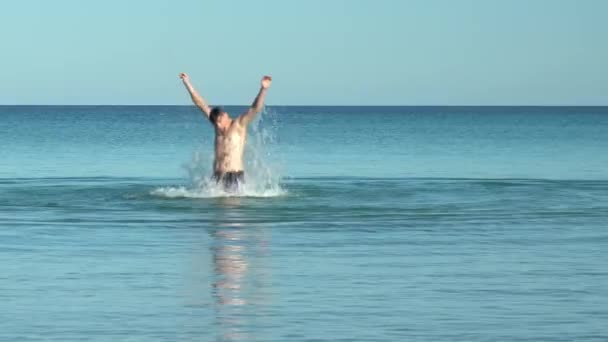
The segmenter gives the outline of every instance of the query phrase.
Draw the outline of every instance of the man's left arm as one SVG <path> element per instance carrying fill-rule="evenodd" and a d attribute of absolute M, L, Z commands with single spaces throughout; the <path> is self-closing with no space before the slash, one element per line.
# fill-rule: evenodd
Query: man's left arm
<path fill-rule="evenodd" d="M 264 76 L 261 82 L 261 87 L 258 94 L 255 99 L 250 108 L 244 114 L 239 117 L 239 121 L 242 125 L 246 125 L 254 119 L 256 114 L 260 112 L 263 109 L 265 96 L 271 84 L 272 80 L 271 76 Z"/>

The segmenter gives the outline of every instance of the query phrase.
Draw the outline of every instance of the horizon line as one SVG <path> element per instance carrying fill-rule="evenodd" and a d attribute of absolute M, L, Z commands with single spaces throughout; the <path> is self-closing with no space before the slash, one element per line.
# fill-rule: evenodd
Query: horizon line
<path fill-rule="evenodd" d="M 447 105 L 435 105 L 423 104 L 415 105 L 411 104 L 393 105 L 379 104 L 357 105 L 349 105 L 335 104 L 331 105 L 315 104 L 309 104 L 305 105 L 297 104 L 267 104 L 266 107 L 521 107 L 604 107 L 608 107 L 608 104 L 597 105 L 595 104 L 584 104 L 580 105 L 568 104 L 469 104 Z M 195 107 L 195 104 L 0 104 L 0 107 Z M 250 104 L 226 104 L 222 107 L 246 107 L 251 106 Z"/>

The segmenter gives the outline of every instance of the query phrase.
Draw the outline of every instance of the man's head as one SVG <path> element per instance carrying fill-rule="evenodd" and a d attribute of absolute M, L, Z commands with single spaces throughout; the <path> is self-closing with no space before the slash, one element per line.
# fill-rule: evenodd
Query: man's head
<path fill-rule="evenodd" d="M 223 107 L 217 106 L 213 108 L 212 109 L 209 116 L 210 121 L 215 125 L 223 125 L 223 124 L 227 122 L 225 121 L 230 119 L 228 113 L 224 111 Z"/>

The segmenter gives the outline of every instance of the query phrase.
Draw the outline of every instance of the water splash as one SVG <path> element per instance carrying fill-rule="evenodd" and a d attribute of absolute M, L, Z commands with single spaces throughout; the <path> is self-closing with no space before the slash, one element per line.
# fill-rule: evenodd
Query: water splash
<path fill-rule="evenodd" d="M 276 132 L 278 125 L 278 119 L 277 112 L 266 107 L 250 125 L 245 150 L 245 166 L 246 182 L 242 184 L 234 191 L 225 191 L 224 187 L 212 178 L 213 149 L 200 147 L 194 154 L 191 161 L 183 166 L 188 173 L 190 182 L 190 186 L 161 187 L 151 191 L 152 195 L 170 198 L 202 198 L 225 197 L 271 197 L 287 195 L 287 191 L 281 186 L 281 162 L 273 150 L 277 142 L 276 137 Z"/>

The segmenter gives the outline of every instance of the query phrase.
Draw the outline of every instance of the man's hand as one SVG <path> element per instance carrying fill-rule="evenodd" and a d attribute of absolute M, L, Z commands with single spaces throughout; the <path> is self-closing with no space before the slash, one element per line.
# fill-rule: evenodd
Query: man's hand
<path fill-rule="evenodd" d="M 182 79 L 183 82 L 189 82 L 189 77 L 186 73 L 182 73 L 179 75 L 180 79 Z"/>
<path fill-rule="evenodd" d="M 261 82 L 261 85 L 263 89 L 268 89 L 270 86 L 272 82 L 272 78 L 269 76 L 264 76 Z"/>

